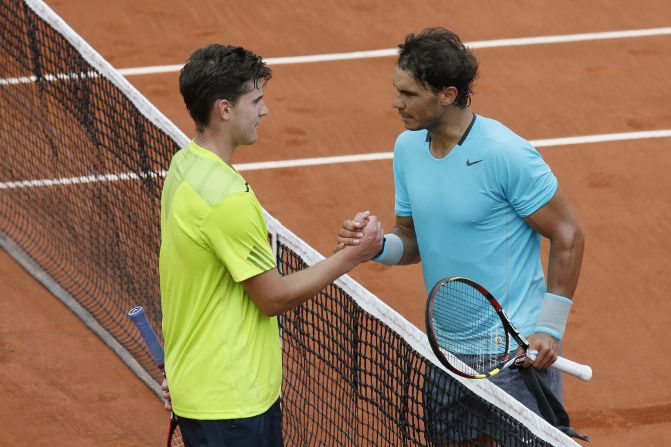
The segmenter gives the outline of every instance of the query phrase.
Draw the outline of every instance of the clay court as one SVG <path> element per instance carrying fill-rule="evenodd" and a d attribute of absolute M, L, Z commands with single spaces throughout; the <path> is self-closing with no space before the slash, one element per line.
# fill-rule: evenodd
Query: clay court
<path fill-rule="evenodd" d="M 389 152 L 403 126 L 392 106 L 394 57 L 346 58 L 336 61 L 281 63 L 283 57 L 345 53 L 394 48 L 407 33 L 438 24 L 454 30 L 466 43 L 511 40 L 473 49 L 481 64 L 471 110 L 499 120 L 524 137 L 535 142 L 566 193 L 588 237 L 582 272 L 564 344 L 565 356 L 592 365 L 595 378 L 587 383 L 566 377 L 565 403 L 575 428 L 591 436 L 593 446 L 671 446 L 671 389 L 664 377 L 671 364 L 671 352 L 664 341 L 671 322 L 671 304 L 664 291 L 671 286 L 671 176 L 671 75 L 671 33 L 617 37 L 521 45 L 513 39 L 671 27 L 671 5 L 667 0 L 538 2 L 531 0 L 450 2 L 435 0 L 392 2 L 379 0 L 239 2 L 157 0 L 49 0 L 48 4 L 78 33 L 117 69 L 181 64 L 194 49 L 214 42 L 242 45 L 271 60 L 278 59 L 265 97 L 271 114 L 262 122 L 258 144 L 237 151 L 235 163 L 269 162 Z M 0 251 L 0 371 L 1 419 L 0 445 L 63 446 L 154 446 L 163 444 L 168 416 L 158 399 L 95 334 L 6 254 Z M 325 256 L 330 253 L 341 221 L 366 208 L 379 216 L 387 229 L 394 223 L 392 161 L 388 159 L 289 167 L 278 165 L 242 171 L 267 211 Z M 425 293 L 419 266 L 389 268 L 368 262 L 350 275 L 423 330 Z M 191 121 L 178 94 L 176 70 L 127 76 L 128 80 L 186 134 L 192 136 Z M 593 143 L 585 138 L 561 142 L 554 138 L 609 136 Z M 666 136 L 635 134 L 646 131 L 667 131 Z"/>

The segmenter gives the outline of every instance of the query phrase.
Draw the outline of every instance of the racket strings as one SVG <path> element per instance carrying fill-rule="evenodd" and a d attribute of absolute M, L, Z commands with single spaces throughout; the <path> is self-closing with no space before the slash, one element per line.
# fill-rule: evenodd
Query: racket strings
<path fill-rule="evenodd" d="M 508 336 L 499 316 L 486 297 L 479 291 L 471 285 L 458 281 L 448 281 L 441 286 L 437 293 L 434 301 L 433 318 L 434 331 L 438 342 L 449 363 L 454 367 L 466 374 L 481 374 L 489 372 L 499 367 L 506 358 L 509 348 Z"/>

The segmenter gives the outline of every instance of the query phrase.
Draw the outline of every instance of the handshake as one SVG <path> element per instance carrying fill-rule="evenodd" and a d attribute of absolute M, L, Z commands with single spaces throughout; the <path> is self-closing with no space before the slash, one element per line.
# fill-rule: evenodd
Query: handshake
<path fill-rule="evenodd" d="M 383 249 L 384 234 L 382 225 L 377 216 L 371 215 L 369 211 L 358 212 L 353 219 L 344 221 L 338 233 L 337 239 L 337 243 L 333 250 L 333 254 L 343 251 L 343 253 L 353 257 L 356 263 L 362 263 L 368 261 L 378 255 Z"/>

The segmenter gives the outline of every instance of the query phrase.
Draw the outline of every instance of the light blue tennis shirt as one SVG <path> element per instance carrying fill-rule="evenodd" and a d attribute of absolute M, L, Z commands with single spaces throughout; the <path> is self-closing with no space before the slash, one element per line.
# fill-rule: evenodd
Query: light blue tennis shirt
<path fill-rule="evenodd" d="M 480 283 L 495 296 L 518 329 L 525 336 L 533 333 L 546 287 L 540 257 L 540 236 L 523 220 L 547 203 L 557 191 L 557 180 L 539 152 L 528 142 L 497 121 L 476 115 L 459 143 L 441 160 L 431 155 L 428 131 L 405 131 L 397 139 L 394 152 L 395 209 L 396 215 L 413 218 L 423 269 L 424 282 L 428 293 L 439 280 L 452 276 L 462 276 Z"/>

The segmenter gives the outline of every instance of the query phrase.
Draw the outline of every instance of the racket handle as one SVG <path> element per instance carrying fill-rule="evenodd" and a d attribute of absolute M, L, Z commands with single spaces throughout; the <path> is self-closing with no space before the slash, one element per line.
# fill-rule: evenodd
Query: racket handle
<path fill-rule="evenodd" d="M 561 371 L 572 375 L 584 381 L 589 381 L 592 377 L 592 368 L 587 365 L 578 363 L 563 357 L 558 357 L 554 364 L 551 366 Z"/>
<path fill-rule="evenodd" d="M 556 361 L 551 366 L 556 369 L 565 373 L 575 376 L 575 377 L 584 381 L 589 381 L 592 377 L 592 368 L 587 365 L 578 363 L 563 357 L 558 356 Z M 533 361 L 539 352 L 531 349 L 527 351 L 526 356 Z"/>
<path fill-rule="evenodd" d="M 164 352 L 160 342 L 154 331 L 151 327 L 147 319 L 146 315 L 142 306 L 136 306 L 128 312 L 128 315 L 136 325 L 138 329 L 149 349 L 153 360 L 159 368 L 163 369 L 164 363 Z"/>

